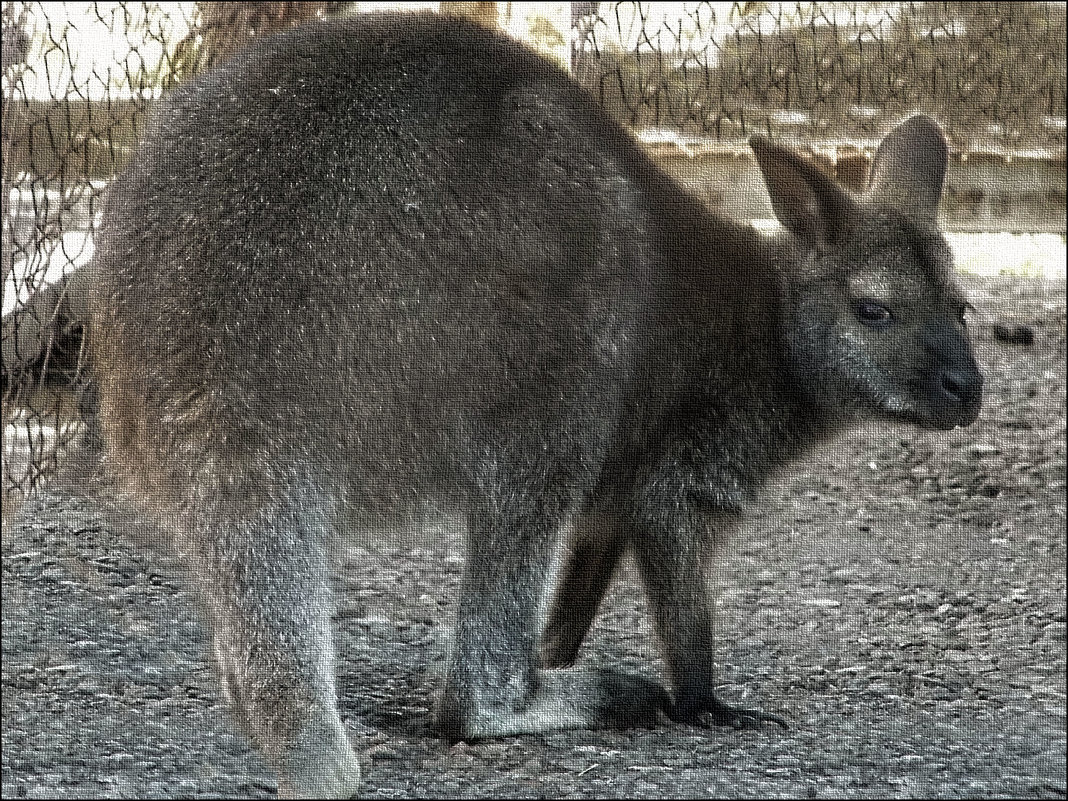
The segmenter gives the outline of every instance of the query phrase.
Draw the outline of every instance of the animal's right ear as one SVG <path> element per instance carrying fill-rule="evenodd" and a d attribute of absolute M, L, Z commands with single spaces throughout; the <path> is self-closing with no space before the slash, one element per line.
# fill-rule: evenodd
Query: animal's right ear
<path fill-rule="evenodd" d="M 749 141 L 764 177 L 773 207 L 780 222 L 795 235 L 804 247 L 811 249 L 838 244 L 848 235 L 858 215 L 858 207 L 853 198 L 830 178 L 795 153 L 772 143 L 764 137 L 754 136 Z"/>
<path fill-rule="evenodd" d="M 934 222 L 937 217 L 948 161 L 948 147 L 944 134 L 934 120 L 924 115 L 915 115 L 899 125 L 889 133 L 880 145 L 874 157 L 867 195 L 880 202 Z"/>

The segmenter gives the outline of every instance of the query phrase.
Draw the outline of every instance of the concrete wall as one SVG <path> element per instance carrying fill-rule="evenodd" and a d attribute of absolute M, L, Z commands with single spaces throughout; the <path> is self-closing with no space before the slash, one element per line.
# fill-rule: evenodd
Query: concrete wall
<path fill-rule="evenodd" d="M 942 229 L 952 232 L 1066 233 L 1066 173 L 1065 156 L 1063 151 L 1057 158 L 1009 157 L 992 154 L 952 154 L 941 211 Z M 764 219 L 774 217 L 759 170 L 748 149 L 737 146 L 708 147 L 697 151 L 677 144 L 651 145 L 655 157 L 664 169 L 712 207 L 736 218 Z M 868 156 L 851 148 L 834 154 L 814 153 L 814 158 L 827 171 L 851 188 L 860 189 L 865 183 L 870 165 Z"/>

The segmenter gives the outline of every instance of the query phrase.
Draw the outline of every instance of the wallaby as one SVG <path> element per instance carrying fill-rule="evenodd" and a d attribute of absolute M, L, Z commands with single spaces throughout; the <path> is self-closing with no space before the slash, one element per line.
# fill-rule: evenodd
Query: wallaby
<path fill-rule="evenodd" d="M 948 150 L 937 124 L 919 115 L 894 128 L 877 150 L 867 193 L 853 197 L 797 155 L 762 138 L 751 140 L 784 234 L 775 238 L 714 215 L 659 170 L 630 136 L 558 68 L 524 46 L 471 23 L 430 15 L 375 15 L 341 22 L 317 22 L 255 43 L 235 59 L 175 90 L 160 106 L 132 160 L 112 186 L 98 245 L 89 332 L 106 452 L 104 467 L 167 526 L 188 554 L 210 624 L 221 681 L 235 717 L 277 772 L 283 795 L 323 797 L 355 793 L 360 770 L 337 709 L 327 543 L 346 520 L 385 530 L 442 514 L 466 522 L 467 561 L 438 721 L 446 737 L 464 740 L 567 728 L 654 725 L 664 715 L 686 722 L 746 726 L 782 720 L 767 713 L 731 708 L 713 694 L 712 606 L 704 580 L 710 527 L 731 526 L 770 474 L 851 421 L 878 415 L 940 429 L 971 424 L 979 412 L 982 382 L 968 340 L 948 247 L 935 226 Z M 570 667 L 623 551 L 636 559 L 664 651 L 671 691 L 641 677 Z"/>

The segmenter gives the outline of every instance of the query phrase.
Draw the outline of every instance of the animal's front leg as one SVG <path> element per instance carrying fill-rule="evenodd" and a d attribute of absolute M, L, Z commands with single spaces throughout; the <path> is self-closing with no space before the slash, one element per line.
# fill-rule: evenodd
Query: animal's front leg
<path fill-rule="evenodd" d="M 714 692 L 713 604 L 704 567 L 705 557 L 709 550 L 703 517 L 684 500 L 680 503 L 664 503 L 642 516 L 637 524 L 634 542 L 636 560 L 650 599 L 651 608 L 674 689 L 674 702 L 668 714 L 679 722 L 748 728 L 771 722 L 787 728 L 786 722 L 778 716 L 760 711 L 732 707 L 719 700 Z"/>

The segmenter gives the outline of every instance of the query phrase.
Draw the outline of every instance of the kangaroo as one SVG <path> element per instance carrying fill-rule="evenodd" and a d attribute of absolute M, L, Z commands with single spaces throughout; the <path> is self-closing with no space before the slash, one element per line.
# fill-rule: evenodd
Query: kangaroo
<path fill-rule="evenodd" d="M 568 728 L 656 725 L 662 719 L 741 727 L 785 723 L 772 713 L 734 708 L 712 693 L 713 610 L 704 577 L 710 528 L 732 527 L 769 475 L 845 425 L 874 416 L 945 430 L 975 421 L 983 394 L 947 246 L 935 225 L 948 151 L 936 122 L 916 115 L 891 131 L 876 151 L 868 190 L 854 197 L 793 152 L 760 137 L 751 142 L 784 233 L 774 238 L 711 213 L 653 164 L 634 139 L 558 68 L 519 43 L 467 22 L 430 15 L 374 15 L 356 20 L 317 22 L 257 42 L 228 63 L 180 87 L 161 104 L 136 153 L 111 187 L 94 267 L 89 335 L 109 471 L 124 492 L 173 529 L 176 546 L 187 553 L 211 631 L 220 680 L 236 721 L 276 770 L 282 796 L 341 797 L 357 791 L 360 770 L 337 708 L 327 542 L 352 520 L 383 531 L 443 514 L 464 520 L 467 552 L 453 644 L 437 717 L 444 736 L 460 741 Z M 663 648 L 671 690 L 638 676 L 570 667 L 622 553 L 635 557 Z"/>

